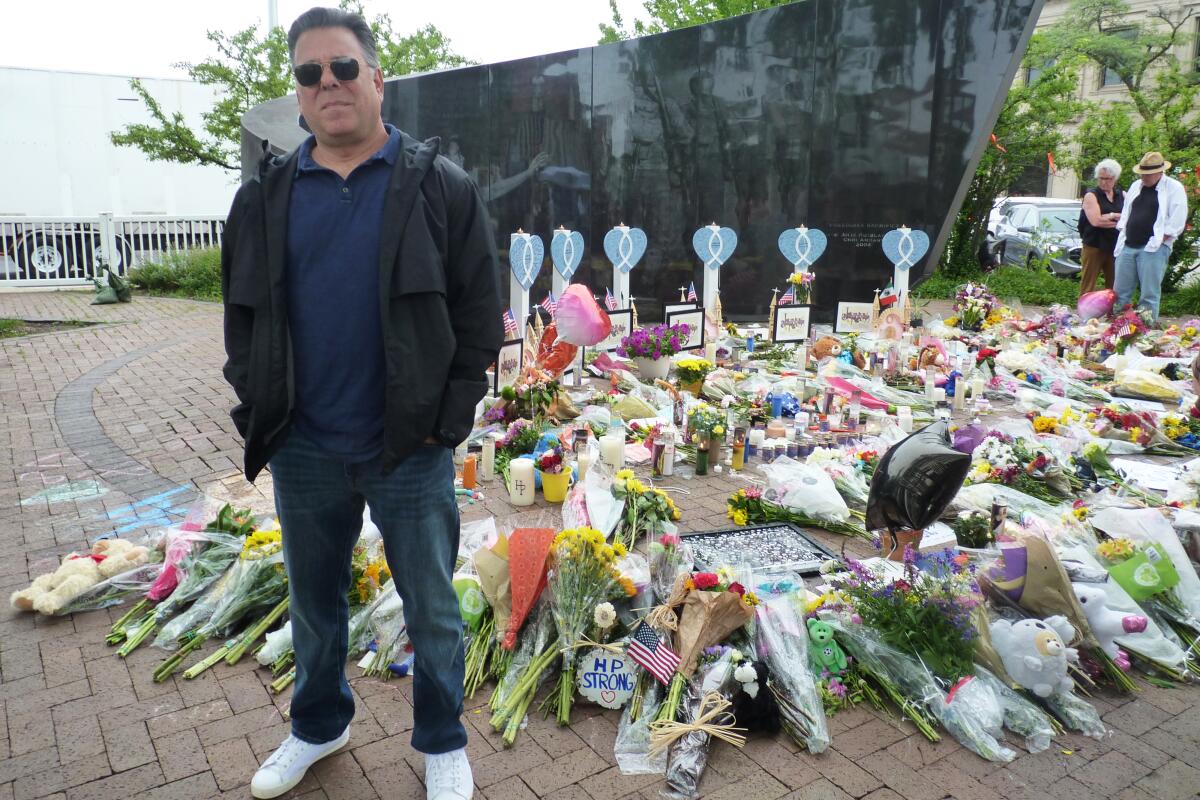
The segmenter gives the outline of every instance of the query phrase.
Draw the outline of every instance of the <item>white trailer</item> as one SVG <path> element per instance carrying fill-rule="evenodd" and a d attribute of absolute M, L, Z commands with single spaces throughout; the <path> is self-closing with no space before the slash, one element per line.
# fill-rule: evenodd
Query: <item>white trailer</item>
<path fill-rule="evenodd" d="M 131 123 L 150 123 L 150 116 L 124 76 L 0 67 L 0 92 L 6 109 L 0 117 L 0 280 L 0 286 L 87 283 L 95 273 L 100 256 L 118 272 L 169 250 L 218 244 L 226 213 L 237 187 L 238 173 L 215 167 L 150 161 L 139 149 L 113 146 L 108 136 Z M 215 90 L 188 80 L 142 79 L 166 113 L 181 112 L 194 129 L 200 127 L 202 113 L 211 107 Z"/>

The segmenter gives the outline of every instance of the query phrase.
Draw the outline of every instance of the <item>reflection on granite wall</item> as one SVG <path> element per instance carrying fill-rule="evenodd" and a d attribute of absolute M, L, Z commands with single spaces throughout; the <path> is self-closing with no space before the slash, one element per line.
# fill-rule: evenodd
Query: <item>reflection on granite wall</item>
<path fill-rule="evenodd" d="M 815 301 L 825 319 L 840 300 L 868 301 L 892 274 L 878 242 L 885 231 L 903 224 L 926 231 L 935 245 L 912 273 L 914 282 L 933 267 L 1044 0 L 807 0 L 702 26 L 587 49 L 387 81 L 383 117 L 418 138 L 441 137 L 442 152 L 472 175 L 488 200 L 501 253 L 507 253 L 509 233 L 521 228 L 549 240 L 558 225 L 583 232 L 589 252 L 575 277 L 602 295 L 612 276 L 601 245 L 604 234 L 619 222 L 644 228 L 650 240 L 646 256 L 630 277 L 640 316 L 652 320 L 683 284 L 702 283 L 701 266 L 690 245 L 693 230 L 714 221 L 739 231 L 738 250 L 721 271 L 722 302 L 728 316 L 765 316 L 773 287 L 781 286 L 791 267 L 775 246 L 780 230 L 804 224 L 827 232 L 829 247 L 818 263 Z M 283 151 L 302 140 L 291 96 L 260 105 L 243 118 L 244 172 L 250 174 L 264 138 Z M 548 262 L 531 293 L 536 303 L 549 289 L 551 271 Z"/>

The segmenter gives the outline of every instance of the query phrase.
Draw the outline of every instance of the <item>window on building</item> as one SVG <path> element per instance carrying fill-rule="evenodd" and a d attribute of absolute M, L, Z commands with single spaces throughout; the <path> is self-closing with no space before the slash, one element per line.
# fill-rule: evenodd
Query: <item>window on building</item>
<path fill-rule="evenodd" d="M 1106 68 L 1103 73 L 1101 85 L 1101 88 L 1120 85 L 1122 82 L 1120 77 L 1116 71 L 1110 68 Z M 1133 28 L 1118 29 L 1112 33 L 1124 39 L 1133 40 L 1137 38 L 1137 30 Z"/>
<path fill-rule="evenodd" d="M 1052 58 L 1043 63 L 1040 67 L 1030 66 L 1026 73 L 1026 86 L 1030 85 L 1037 81 L 1044 71 L 1050 68 L 1056 63 L 1056 59 Z"/>

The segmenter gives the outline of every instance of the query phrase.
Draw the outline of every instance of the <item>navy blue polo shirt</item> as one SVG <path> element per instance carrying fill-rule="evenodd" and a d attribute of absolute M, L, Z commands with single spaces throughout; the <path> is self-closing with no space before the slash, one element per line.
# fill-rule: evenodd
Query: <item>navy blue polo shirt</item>
<path fill-rule="evenodd" d="M 299 432 L 328 453 L 355 462 L 368 460 L 379 454 L 383 448 L 386 371 L 379 296 L 380 242 L 387 186 L 402 148 L 400 132 L 388 124 L 389 141 L 344 179 L 311 158 L 315 140 L 311 135 L 301 146 L 289 204 L 286 279 L 295 386 L 294 424 Z"/>

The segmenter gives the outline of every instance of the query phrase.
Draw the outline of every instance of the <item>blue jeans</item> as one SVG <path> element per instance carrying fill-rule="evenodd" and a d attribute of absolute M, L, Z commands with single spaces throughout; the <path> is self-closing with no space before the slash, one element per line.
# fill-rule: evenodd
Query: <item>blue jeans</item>
<path fill-rule="evenodd" d="M 1140 248 L 1132 248 L 1125 246 L 1116 260 L 1116 276 L 1114 289 L 1117 296 L 1114 310 L 1118 311 L 1130 303 L 1135 288 L 1140 288 L 1139 308 L 1146 308 L 1150 310 L 1154 322 L 1158 319 L 1161 288 L 1171 250 L 1168 246 L 1161 246 L 1154 253 L 1148 253 Z"/>
<path fill-rule="evenodd" d="M 454 492 L 452 452 L 442 446 L 424 445 L 388 475 L 382 474 L 381 457 L 362 463 L 347 463 L 318 449 L 314 444 L 294 431 L 270 462 L 276 505 L 282 528 L 285 565 L 288 573 L 296 678 L 291 710 L 293 735 L 309 743 L 323 743 L 338 738 L 354 716 L 354 701 L 344 673 L 347 654 L 352 551 L 360 532 L 364 501 L 381 531 L 388 563 L 403 604 L 405 621 L 414 652 L 414 727 L 411 745 L 420 752 L 438 754 L 464 747 L 468 738 L 461 722 L 464 668 L 462 622 L 452 578 L 458 548 L 459 516 Z"/>

